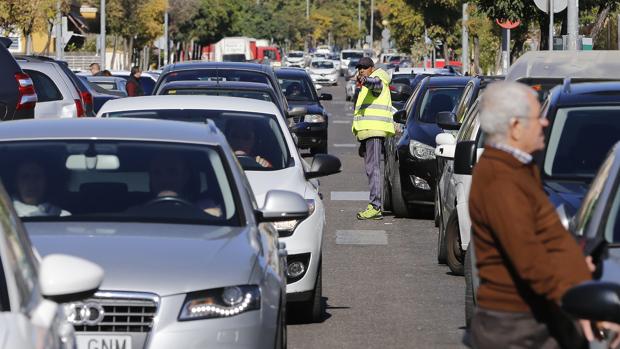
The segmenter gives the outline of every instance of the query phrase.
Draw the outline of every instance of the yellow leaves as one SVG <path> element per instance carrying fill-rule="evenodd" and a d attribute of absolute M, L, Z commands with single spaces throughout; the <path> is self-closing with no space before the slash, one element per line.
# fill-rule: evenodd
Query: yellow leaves
<path fill-rule="evenodd" d="M 19 31 L 29 34 L 35 31 L 47 29 L 48 21 L 55 17 L 57 0 L 0 0 L 0 27 L 6 30 Z M 68 0 L 63 0 L 63 6 L 66 7 Z"/>

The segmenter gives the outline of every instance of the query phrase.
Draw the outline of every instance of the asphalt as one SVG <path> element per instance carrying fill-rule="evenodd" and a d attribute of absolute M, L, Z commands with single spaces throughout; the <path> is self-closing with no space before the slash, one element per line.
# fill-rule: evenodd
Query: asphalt
<path fill-rule="evenodd" d="M 417 219 L 399 219 L 388 214 L 382 221 L 358 221 L 355 214 L 367 205 L 368 186 L 362 160 L 357 154 L 356 140 L 351 133 L 352 102 L 345 102 L 343 79 L 338 86 L 324 88 L 319 92 L 332 93 L 334 99 L 323 103 L 331 114 L 329 129 L 329 153 L 338 156 L 342 162 L 342 173 L 321 179 L 321 187 L 327 214 L 327 224 L 323 247 L 323 296 L 326 307 L 322 322 L 313 324 L 300 323 L 294 314 L 289 314 L 288 329 L 288 347 L 293 349 L 316 348 L 463 348 L 464 325 L 464 278 L 451 274 L 447 266 L 436 264 L 437 230 L 428 211 L 416 213 Z"/>

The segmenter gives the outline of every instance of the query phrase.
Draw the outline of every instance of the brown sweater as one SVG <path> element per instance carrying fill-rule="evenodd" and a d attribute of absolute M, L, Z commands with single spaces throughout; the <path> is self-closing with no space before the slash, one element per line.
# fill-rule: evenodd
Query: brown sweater
<path fill-rule="evenodd" d="M 487 147 L 474 171 L 470 195 L 469 208 L 472 223 L 474 247 L 480 279 L 480 285 L 477 296 L 479 306 L 486 309 L 513 312 L 531 312 L 540 302 L 551 301 L 559 303 L 561 297 L 568 288 L 591 278 L 585 259 L 575 240 L 563 227 L 551 203 L 543 190 L 538 168 L 533 164 L 523 164 L 507 152 Z"/>

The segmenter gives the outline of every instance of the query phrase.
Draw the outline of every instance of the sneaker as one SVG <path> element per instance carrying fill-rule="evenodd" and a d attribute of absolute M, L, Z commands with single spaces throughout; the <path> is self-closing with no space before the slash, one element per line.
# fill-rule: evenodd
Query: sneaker
<path fill-rule="evenodd" d="M 369 204 L 366 210 L 358 212 L 357 215 L 357 219 L 362 220 L 379 220 L 383 219 L 381 210 L 376 209 L 373 205 Z"/>

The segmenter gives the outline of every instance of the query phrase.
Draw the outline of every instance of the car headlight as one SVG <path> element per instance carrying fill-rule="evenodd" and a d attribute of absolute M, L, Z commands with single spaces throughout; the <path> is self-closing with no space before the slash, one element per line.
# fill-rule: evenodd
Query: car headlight
<path fill-rule="evenodd" d="M 410 154 L 415 158 L 422 160 L 428 160 L 435 159 L 435 155 L 434 152 L 435 148 L 420 142 L 414 140 L 410 140 L 409 146 Z"/>
<path fill-rule="evenodd" d="M 273 222 L 274 225 L 278 231 L 283 237 L 290 236 L 293 232 L 301 220 L 286 220 L 288 221 Z M 316 206 L 314 199 L 307 199 L 306 201 L 308 205 L 309 216 L 313 214 L 315 210 Z"/>
<path fill-rule="evenodd" d="M 325 119 L 323 115 L 317 114 L 309 114 L 304 116 L 304 122 L 313 123 L 324 123 L 325 121 Z"/>
<path fill-rule="evenodd" d="M 179 321 L 185 321 L 214 318 L 221 318 L 234 316 L 252 310 L 260 309 L 260 298 L 261 296 L 259 287 L 255 285 L 245 285 L 241 286 L 236 286 L 220 288 L 189 293 L 186 297 L 183 307 L 179 316 Z"/>

